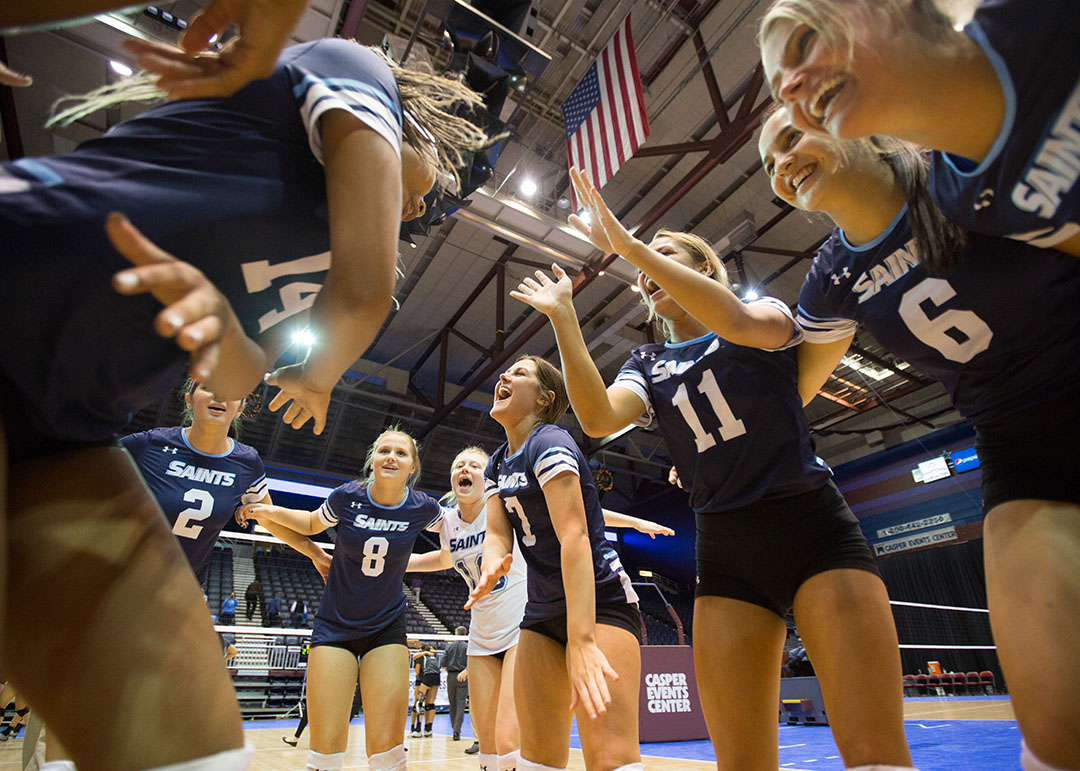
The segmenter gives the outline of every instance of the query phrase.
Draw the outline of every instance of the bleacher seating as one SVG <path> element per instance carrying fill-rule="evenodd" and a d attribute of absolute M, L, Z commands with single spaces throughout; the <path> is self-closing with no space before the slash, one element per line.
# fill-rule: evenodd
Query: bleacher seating
<path fill-rule="evenodd" d="M 289 617 L 289 608 L 294 600 L 299 598 L 304 600 L 306 607 L 306 619 L 301 626 L 311 628 L 314 616 L 318 609 L 325 588 L 322 578 L 309 559 L 295 552 L 288 550 L 270 550 L 257 552 L 254 559 L 256 575 L 263 585 L 264 600 L 263 609 L 265 623 L 265 605 L 280 590 L 283 594 L 282 625 L 288 626 L 292 623 Z"/>
<path fill-rule="evenodd" d="M 232 549 L 221 545 L 215 545 L 211 555 L 206 578 L 203 585 L 203 590 L 207 597 L 207 603 L 212 614 L 216 617 L 220 614 L 222 601 L 233 591 L 233 558 Z"/>
<path fill-rule="evenodd" d="M 463 607 L 469 596 L 468 586 L 456 572 L 445 571 L 440 573 L 406 574 L 406 584 L 411 584 L 419 575 L 421 601 L 430 609 L 447 628 L 452 631 L 459 625 L 468 628 L 470 621 L 470 611 L 465 611 Z"/>

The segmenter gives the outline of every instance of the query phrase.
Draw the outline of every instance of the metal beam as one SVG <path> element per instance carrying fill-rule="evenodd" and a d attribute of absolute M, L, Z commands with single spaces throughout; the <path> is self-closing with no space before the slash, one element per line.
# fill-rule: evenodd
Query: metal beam
<path fill-rule="evenodd" d="M 727 128 L 730 122 L 716 78 L 704 40 L 699 29 L 696 29 L 693 34 L 695 49 L 702 67 L 702 72 L 711 101 L 719 124 L 722 130 Z"/>

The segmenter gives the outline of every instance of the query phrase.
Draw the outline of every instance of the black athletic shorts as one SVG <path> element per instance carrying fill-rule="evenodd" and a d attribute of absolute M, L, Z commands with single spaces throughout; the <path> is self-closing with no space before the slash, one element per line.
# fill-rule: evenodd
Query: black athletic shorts
<path fill-rule="evenodd" d="M 328 641 L 312 639 L 310 647 L 330 646 L 344 649 L 354 654 L 357 658 L 361 658 L 370 651 L 384 645 L 397 644 L 406 645 L 406 630 L 405 615 L 403 611 L 397 618 L 381 630 L 372 634 L 355 639 L 340 641 Z"/>
<path fill-rule="evenodd" d="M 617 627 L 631 632 L 640 644 L 641 640 L 641 618 L 637 603 L 603 603 L 596 605 L 595 612 L 596 624 Z M 567 616 L 563 614 L 552 618 L 527 625 L 522 623 L 521 629 L 535 632 L 548 637 L 565 646 L 567 642 Z"/>
<path fill-rule="evenodd" d="M 1032 499 L 1080 503 L 1080 482 L 1077 478 L 1080 473 L 1080 392 L 1074 392 L 1020 411 L 993 422 L 976 427 L 976 448 L 982 475 L 983 512 L 987 513 L 1000 504 L 1014 500 Z"/>
<path fill-rule="evenodd" d="M 761 500 L 733 510 L 697 514 L 696 519 L 697 596 L 716 596 L 736 599 L 763 607 L 782 617 L 791 610 L 796 592 L 805 581 L 815 575 L 829 570 L 849 568 L 865 570 L 879 575 L 874 558 L 858 523 L 836 486 L 830 481 L 819 489 L 783 498 Z"/>
<path fill-rule="evenodd" d="M 435 673 L 430 673 L 422 675 L 422 684 L 431 687 L 439 687 L 441 680 L 441 674 L 437 672 Z"/>

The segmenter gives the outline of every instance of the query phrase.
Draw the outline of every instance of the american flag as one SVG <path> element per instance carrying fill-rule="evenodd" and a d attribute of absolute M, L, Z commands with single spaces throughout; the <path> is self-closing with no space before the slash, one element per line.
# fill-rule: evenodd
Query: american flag
<path fill-rule="evenodd" d="M 562 105 L 566 129 L 569 164 L 582 170 L 598 190 L 606 183 L 647 138 L 650 132 L 631 34 L 629 14 L 612 39 Z M 573 204 L 577 209 L 576 197 L 571 189 Z"/>

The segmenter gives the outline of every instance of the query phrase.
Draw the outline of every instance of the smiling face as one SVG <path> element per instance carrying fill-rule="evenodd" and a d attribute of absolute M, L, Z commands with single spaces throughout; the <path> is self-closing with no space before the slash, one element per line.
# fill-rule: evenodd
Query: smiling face
<path fill-rule="evenodd" d="M 644 273 L 639 272 L 637 282 L 643 298 L 656 315 L 666 319 L 686 312 L 660 286 Z M 712 267 L 708 262 L 700 263 L 695 260 L 686 249 L 670 236 L 660 235 L 649 244 L 649 248 L 683 265 L 708 275 L 712 274 Z"/>
<path fill-rule="evenodd" d="M 481 500 L 484 494 L 484 472 L 489 458 L 483 453 L 473 450 L 463 450 L 455 459 L 452 465 L 450 478 L 451 488 L 458 501 L 469 503 Z"/>
<path fill-rule="evenodd" d="M 423 215 L 427 206 L 423 199 L 432 189 L 436 180 L 437 165 L 433 149 L 427 148 L 419 152 L 406 142 L 402 144 L 401 159 L 402 189 L 402 221 L 409 221 Z"/>
<path fill-rule="evenodd" d="M 192 414 L 193 423 L 203 426 L 223 426 L 227 429 L 243 407 L 244 400 L 226 401 L 219 400 L 200 382 L 194 389 L 185 395 L 185 404 Z"/>
<path fill-rule="evenodd" d="M 865 0 L 843 1 L 791 3 L 811 7 L 806 17 L 835 20 L 831 30 L 781 16 L 766 19 L 761 42 L 761 52 L 764 74 L 775 99 L 787 107 L 793 126 L 806 131 L 819 131 L 841 138 L 854 138 L 889 132 L 889 128 L 905 117 L 905 103 L 914 85 L 905 74 L 909 69 L 903 65 L 917 54 L 917 40 L 886 8 L 868 8 Z"/>
<path fill-rule="evenodd" d="M 415 446 L 412 439 L 406 434 L 395 432 L 387 432 L 380 437 L 375 444 L 370 463 L 370 468 L 373 480 L 399 483 L 403 488 L 408 482 L 409 478 L 418 468 L 418 459 L 415 454 Z"/>
<path fill-rule="evenodd" d="M 785 111 L 779 110 L 767 119 L 762 128 L 758 147 L 765 172 L 776 195 L 796 208 L 808 211 L 827 211 L 834 182 L 840 171 L 846 169 L 834 140 L 804 132 L 793 126 Z"/>
<path fill-rule="evenodd" d="M 529 415 L 538 415 L 546 403 L 545 399 L 541 398 L 537 369 L 535 362 L 529 359 L 520 359 L 504 372 L 500 376 L 494 392 L 494 402 L 490 414 L 502 423 L 504 419 L 519 419 Z"/>

